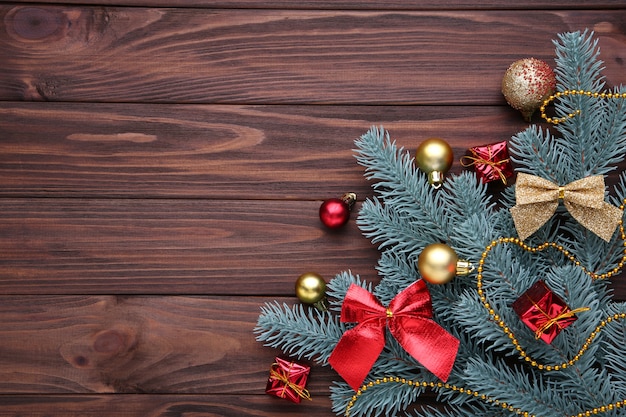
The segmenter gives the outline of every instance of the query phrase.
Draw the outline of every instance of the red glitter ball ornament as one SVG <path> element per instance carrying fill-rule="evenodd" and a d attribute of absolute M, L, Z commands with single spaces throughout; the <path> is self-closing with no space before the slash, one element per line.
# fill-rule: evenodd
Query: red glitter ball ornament
<path fill-rule="evenodd" d="M 333 198 L 325 200 L 321 205 L 319 209 L 319 215 L 320 219 L 325 226 L 331 229 L 337 229 L 345 225 L 348 221 L 350 217 L 350 213 L 356 199 L 356 194 L 352 193 L 346 193 L 340 198 Z"/>

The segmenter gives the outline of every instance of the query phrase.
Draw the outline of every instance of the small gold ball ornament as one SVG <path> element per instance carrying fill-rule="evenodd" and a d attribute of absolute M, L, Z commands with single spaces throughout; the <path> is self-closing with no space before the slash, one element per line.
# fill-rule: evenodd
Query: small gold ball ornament
<path fill-rule="evenodd" d="M 423 279 L 432 284 L 444 284 L 450 281 L 457 275 L 466 275 L 473 271 L 473 265 L 465 260 L 460 260 L 454 250 L 450 247 L 441 243 L 434 243 L 425 247 L 418 257 L 418 269 Z"/>
<path fill-rule="evenodd" d="M 327 310 L 326 303 L 326 283 L 322 276 L 314 272 L 306 272 L 298 277 L 295 284 L 295 293 L 298 299 L 303 303 L 310 304 L 323 311 Z"/>
<path fill-rule="evenodd" d="M 452 165 L 454 156 L 453 151 L 449 144 L 445 140 L 438 138 L 429 138 L 420 144 L 417 149 L 415 158 L 418 168 L 428 174 L 428 181 L 436 189 L 440 188 L 443 183 L 443 174 L 449 170 Z"/>

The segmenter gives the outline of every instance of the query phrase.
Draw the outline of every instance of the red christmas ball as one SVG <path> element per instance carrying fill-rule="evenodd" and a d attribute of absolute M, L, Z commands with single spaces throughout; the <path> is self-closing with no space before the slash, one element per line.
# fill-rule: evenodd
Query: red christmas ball
<path fill-rule="evenodd" d="M 320 219 L 325 226 L 332 229 L 336 229 L 342 227 L 348 222 L 350 215 L 350 205 L 345 201 L 338 198 L 332 198 L 325 201 L 320 205 L 319 214 Z"/>

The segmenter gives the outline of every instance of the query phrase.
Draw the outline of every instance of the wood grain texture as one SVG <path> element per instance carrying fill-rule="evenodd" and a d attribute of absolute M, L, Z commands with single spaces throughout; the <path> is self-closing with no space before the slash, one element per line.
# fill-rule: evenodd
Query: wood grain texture
<path fill-rule="evenodd" d="M 31 417 L 48 417 L 52 416 L 75 417 L 100 417 L 105 416 L 132 417 L 269 417 L 333 416 L 330 400 L 324 395 L 316 395 L 312 401 L 296 404 L 265 395 L 204 394 L 186 395 L 159 394 L 71 395 L 15 395 L 0 397 L 0 417 L 15 417 L 27 415 Z"/>
<path fill-rule="evenodd" d="M 597 33 L 608 86 L 626 82 L 626 4 L 621 0 L 566 1 L 368 0 L 166 0 L 28 0 L 0 3 L 0 373 L 0 417 L 207 417 L 334 416 L 328 396 L 330 383 L 338 378 L 331 369 L 314 366 L 308 386 L 314 401 L 296 405 L 264 394 L 269 367 L 278 352 L 255 341 L 252 329 L 265 301 L 294 302 L 293 282 L 300 273 L 314 269 L 328 279 L 346 269 L 374 282 L 379 251 L 358 230 L 353 219 L 346 228 L 333 234 L 321 226 L 317 214 L 321 200 L 355 190 L 361 201 L 373 194 L 353 156 L 354 140 L 373 125 L 384 125 L 399 144 L 412 152 L 423 139 L 438 135 L 452 143 L 456 161 L 472 146 L 508 139 L 528 125 L 505 103 L 500 91 L 501 75 L 512 61 L 530 55 L 553 62 L 553 40 L 559 32 L 589 28 Z M 626 300 L 626 282 L 620 275 L 613 284 L 616 299 Z M 608 177 L 609 185 L 617 183 L 617 173 Z M 465 169 L 456 162 L 452 174 Z"/>
<path fill-rule="evenodd" d="M 586 0 L 582 2 L 573 2 L 569 0 L 527 0 L 512 2 L 508 0 L 483 0 L 479 2 L 466 0 L 395 0 L 391 1 L 379 0 L 311 0 L 301 1 L 285 0 L 144 0 L 65 0 L 65 4 L 121 5 L 128 6 L 218 9 L 280 9 L 303 10 L 419 10 L 542 10 L 568 9 L 589 10 L 619 9 L 624 7 L 623 0 Z M 23 0 L 19 3 L 58 3 L 58 0 Z"/>
<path fill-rule="evenodd" d="M 529 56 L 551 60 L 555 51 L 551 41 L 560 32 L 586 29 L 595 30 L 603 48 L 603 59 L 610 64 L 605 74 L 608 84 L 618 83 L 625 67 L 626 10 L 615 10 L 610 13 L 588 10 L 530 11 L 519 13 L 511 11 L 366 12 L 353 11 L 225 10 L 23 5 L 1 5 L 0 10 L 0 30 L 6 34 L 0 50 L 4 70 L 0 75 L 0 99 L 12 100 L 209 103 L 314 104 L 501 104 L 500 85 L 502 74 L 513 60 Z"/>
<path fill-rule="evenodd" d="M 277 295 L 292 296 L 295 279 L 305 271 L 316 271 L 328 279 L 347 269 L 375 283 L 378 278 L 375 268 L 379 253 L 367 238 L 363 237 L 353 219 L 342 231 L 330 232 L 323 227 L 317 215 L 320 201 L 240 201 L 129 199 L 121 200 L 57 199 L 0 199 L 0 251 L 2 255 L 0 274 L 0 294 L 154 294 Z M 626 281 L 617 278 L 614 285 L 617 299 L 626 299 Z"/>
<path fill-rule="evenodd" d="M 353 191 L 363 197 L 371 194 L 370 184 L 363 178 L 363 171 L 354 158 L 354 141 L 374 125 L 383 125 L 400 145 L 413 152 L 420 142 L 429 137 L 443 135 L 454 148 L 457 161 L 472 146 L 508 139 L 527 126 L 516 111 L 508 107 L 453 107 L 305 106 L 238 106 L 107 104 L 34 103 L 0 103 L 0 137 L 0 196 L 170 197 L 222 199 L 323 199 Z M 457 162 L 452 172 L 459 172 L 463 169 Z"/>
<path fill-rule="evenodd" d="M 182 297 L 58 296 L 0 297 L 0 332 L 4 336 L 0 348 L 0 394 L 153 393 L 257 395 L 264 394 L 270 366 L 278 351 L 263 346 L 254 339 L 253 330 L 262 304 L 271 299 L 258 297 L 210 297 L 204 296 Z M 307 386 L 315 396 L 327 396 L 332 373 L 328 368 L 315 366 L 311 373 L 315 376 Z M 277 301 L 292 303 L 294 297 Z M 0 395 L 0 406 L 5 397 Z"/>
<path fill-rule="evenodd" d="M 292 295 L 295 279 L 304 272 L 313 269 L 329 279 L 339 272 L 350 269 L 371 279 L 376 279 L 375 265 L 379 255 L 374 246 L 362 236 L 353 221 L 342 232 L 330 233 L 325 230 L 318 217 L 319 201 L 302 202 L 179 200 L 136 200 L 54 199 L 50 200 L 0 199 L 0 251 L 3 257 L 0 272 L 0 294 L 216 294 L 225 295 L 275 294 Z"/>

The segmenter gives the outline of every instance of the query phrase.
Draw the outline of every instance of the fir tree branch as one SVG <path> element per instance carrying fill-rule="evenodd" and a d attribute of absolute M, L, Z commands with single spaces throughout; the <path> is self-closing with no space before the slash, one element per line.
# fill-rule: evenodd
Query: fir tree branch
<path fill-rule="evenodd" d="M 380 282 L 376 287 L 374 291 L 374 295 L 381 300 L 382 303 L 386 305 L 390 303 L 393 298 L 401 291 L 410 285 L 419 278 L 415 263 L 410 263 L 406 261 L 406 257 L 400 256 L 393 250 L 382 251 L 380 259 L 379 258 L 377 269 L 382 278 Z"/>
<path fill-rule="evenodd" d="M 423 393 L 423 389 L 412 386 L 396 384 L 379 384 L 369 388 L 362 394 L 350 409 L 350 417 L 373 416 L 396 416 L 399 412 L 418 400 L 419 396 Z M 350 401 L 354 395 L 354 391 L 344 383 L 339 383 L 331 387 L 331 398 L 333 402 L 333 411 L 338 415 L 343 415 Z"/>
<path fill-rule="evenodd" d="M 603 365 L 610 373 L 610 377 L 615 394 L 617 398 L 626 398 L 626 362 L 624 359 L 624 346 L 626 346 L 626 320 L 614 321 L 603 330 L 601 342 L 603 354 Z M 607 317 L 617 314 L 622 314 L 626 313 L 626 302 L 614 303 L 608 306 L 606 313 Z"/>
<path fill-rule="evenodd" d="M 524 172 L 542 177 L 559 184 L 565 184 L 569 182 L 567 172 L 571 173 L 573 169 L 569 166 L 571 163 L 571 159 L 563 158 L 563 154 L 562 149 L 556 146 L 556 141 L 548 130 L 544 132 L 535 125 L 531 125 L 525 130 L 513 136 L 509 142 L 509 150 L 512 161 L 519 165 L 518 170 Z"/>
<path fill-rule="evenodd" d="M 452 176 L 444 183 L 440 210 L 446 210 L 452 218 L 457 220 L 474 215 L 479 215 L 488 218 L 492 213 L 495 206 L 487 192 L 487 185 L 478 180 L 474 172 L 465 171 L 456 176 Z"/>
<path fill-rule="evenodd" d="M 372 284 L 362 280 L 358 275 L 354 275 L 349 271 L 345 271 L 338 274 L 327 284 L 326 295 L 329 302 L 329 310 L 338 312 L 341 312 L 344 298 L 350 286 L 353 284 L 360 286 L 372 293 Z"/>
<path fill-rule="evenodd" d="M 594 113 L 600 116 L 600 120 L 598 129 L 593 131 L 596 140 L 593 144 L 592 148 L 594 152 L 588 155 L 589 163 L 589 175 L 605 174 L 615 169 L 615 166 L 624 160 L 626 141 L 626 100 L 624 99 L 606 101 L 600 101 L 595 103 Z M 624 94 L 626 91 L 624 85 L 614 89 L 614 93 Z"/>
<path fill-rule="evenodd" d="M 450 404 L 446 404 L 445 409 L 440 409 L 429 405 L 422 408 L 422 410 L 414 411 L 411 415 L 418 417 L 466 417 L 487 416 L 491 416 L 495 417 L 500 416 L 504 416 L 508 415 L 504 412 L 498 413 L 493 405 L 478 403 L 471 403 L 462 405 Z"/>
<path fill-rule="evenodd" d="M 445 239 L 448 231 L 445 219 L 441 214 L 439 198 L 438 193 L 432 193 L 432 187 L 428 184 L 425 174 L 417 169 L 409 153 L 398 147 L 391 140 L 388 133 L 382 128 L 372 128 L 365 134 L 355 141 L 357 162 L 365 168 L 365 175 L 368 180 L 376 180 L 373 186 L 385 206 L 390 206 L 397 215 L 419 226 L 423 232 L 435 238 Z M 376 229 L 376 218 L 371 219 L 366 215 L 360 216 L 356 224 L 371 231 Z"/>
<path fill-rule="evenodd" d="M 346 328 L 336 318 L 327 313 L 323 313 L 314 308 L 300 304 L 289 306 L 285 303 L 281 304 L 275 302 L 266 304 L 261 308 L 261 312 L 254 330 L 258 341 L 265 342 L 266 346 L 280 349 L 284 352 L 298 357 L 314 360 L 322 364 L 327 364 L 328 358 Z"/>
<path fill-rule="evenodd" d="M 425 245 L 438 240 L 428 230 L 424 231 L 424 224 L 408 218 L 397 210 L 393 205 L 383 204 L 378 199 L 374 199 L 364 201 L 357 219 L 357 224 L 360 228 L 364 236 L 371 239 L 373 244 L 378 244 L 381 250 L 393 247 L 394 252 L 415 260 Z"/>
<path fill-rule="evenodd" d="M 593 33 L 586 30 L 581 33 L 580 31 L 563 33 L 558 35 L 558 40 L 553 41 L 555 46 L 556 62 L 555 72 L 557 83 L 557 89 L 561 91 L 568 89 L 599 91 L 604 87 L 603 77 L 600 72 L 603 68 L 603 62 L 598 59 L 600 52 L 598 48 L 598 40 L 593 38 Z"/>
<path fill-rule="evenodd" d="M 622 111 L 623 100 L 605 100 L 592 96 L 572 94 L 561 96 L 554 106 L 558 117 L 566 117 L 565 121 L 554 126 L 561 136 L 540 135 L 534 126 L 512 138 L 511 147 L 514 154 L 512 159 L 522 165 L 524 171 L 538 175 L 563 185 L 569 182 L 591 175 L 605 174 L 613 169 L 615 164 L 623 160 L 626 137 L 626 112 Z M 599 51 L 597 44 L 585 31 L 559 35 L 561 42 L 555 42 L 557 58 L 556 77 L 559 91 L 572 90 L 581 90 L 600 93 L 604 85 L 601 74 L 602 62 L 598 59 Z M 581 112 L 577 116 L 567 117 L 577 112 Z"/>
<path fill-rule="evenodd" d="M 626 304 L 613 302 L 607 280 L 593 280 L 558 250 L 534 251 L 505 243 L 492 248 L 482 266 L 482 290 L 490 306 L 486 308 L 478 293 L 475 274 L 456 278 L 447 285 L 429 285 L 434 319 L 460 340 L 458 356 L 448 382 L 513 406 L 514 412 L 458 390 L 435 388 L 438 399 L 447 405 L 442 409 L 427 407 L 413 415 L 437 417 L 457 416 L 511 417 L 526 412 L 539 417 L 569 417 L 624 400 L 626 396 L 626 322 L 611 321 L 588 343 L 587 338 L 608 315 L 626 311 Z M 447 242 L 461 257 L 477 263 L 486 246 L 496 238 L 516 235 L 509 208 L 515 204 L 514 186 L 507 187 L 501 197 L 502 209 L 496 209 L 484 185 L 470 172 L 448 177 L 441 190 L 433 190 L 406 150 L 396 145 L 382 127 L 372 129 L 355 141 L 357 162 L 365 168 L 365 177 L 372 181 L 378 197 L 364 201 L 357 223 L 364 235 L 380 246 L 381 254 L 377 268 L 382 278 L 374 293 L 385 306 L 400 292 L 419 277 L 416 261 L 423 247 L 432 242 Z M 590 175 L 605 175 L 623 160 L 626 147 L 626 104 L 623 99 L 604 101 L 578 93 L 556 101 L 554 110 L 561 118 L 580 109 L 579 113 L 554 127 L 556 134 L 533 125 L 513 137 L 509 144 L 510 155 L 522 170 L 563 185 Z M 348 325 L 340 324 L 338 316 L 347 290 L 353 283 L 371 291 L 371 285 L 348 271 L 339 274 L 326 286 L 331 311 L 323 313 L 303 305 L 265 304 L 255 330 L 258 340 L 292 354 L 325 363 Z M 588 232 L 562 208 L 527 242 L 556 242 L 566 247 L 582 265 L 599 274 L 612 270 L 623 257 L 623 243 L 617 235 L 608 244 Z M 512 303 L 540 278 L 572 308 L 587 307 L 570 326 L 562 330 L 550 345 L 538 339 L 513 310 Z M 587 31 L 562 34 L 555 43 L 558 89 L 599 91 L 604 87 L 597 43 Z M 392 383 L 372 386 L 358 396 L 351 409 L 351 416 L 398 415 L 423 394 L 423 387 Z M 434 376 L 407 354 L 393 337 L 387 333 L 385 346 L 365 382 L 390 376 L 414 380 L 435 381 Z M 334 411 L 342 415 L 355 394 L 347 384 L 340 382 L 330 387 Z M 626 197 L 626 174 L 622 172 L 612 200 L 618 206 Z M 555 365 L 568 364 L 558 371 L 545 372 L 537 364 Z M 618 417 L 623 409 L 603 410 L 603 417 Z"/>
<path fill-rule="evenodd" d="M 512 366 L 497 358 L 490 361 L 483 361 L 470 358 L 467 364 L 465 379 L 467 385 L 472 389 L 492 399 L 496 399 L 520 410 L 527 412 L 531 415 L 546 417 L 565 417 L 574 414 L 570 404 L 566 403 L 562 397 L 555 397 L 553 392 L 544 382 L 542 376 L 526 372 L 520 366 Z"/>

